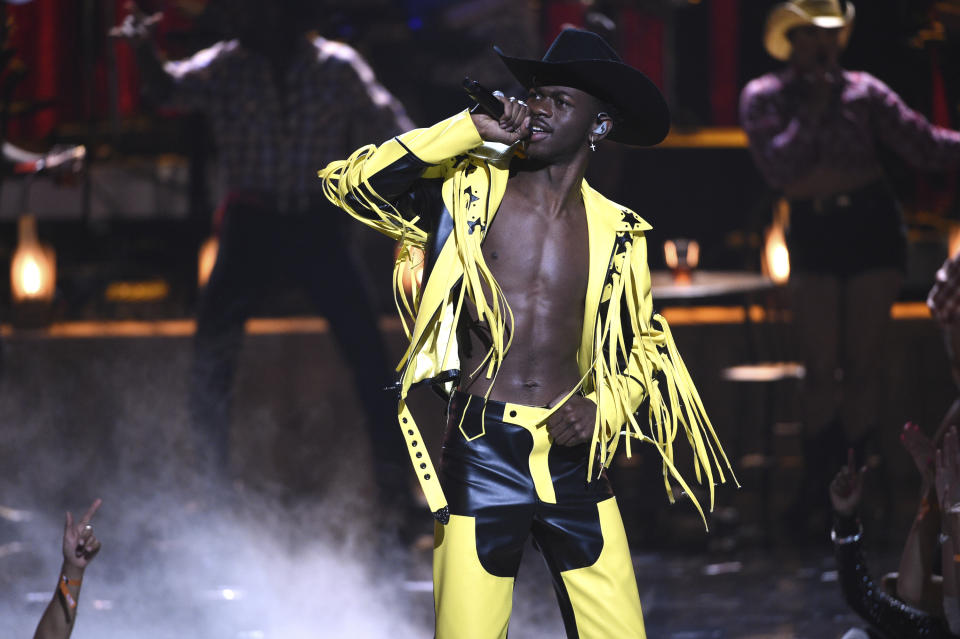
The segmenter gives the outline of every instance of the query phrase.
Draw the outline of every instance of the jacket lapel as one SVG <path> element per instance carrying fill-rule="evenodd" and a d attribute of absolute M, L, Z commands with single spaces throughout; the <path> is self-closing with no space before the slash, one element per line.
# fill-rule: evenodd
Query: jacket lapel
<path fill-rule="evenodd" d="M 652 226 L 628 209 L 615 204 L 598 193 L 584 179 L 582 187 L 582 194 L 586 210 L 589 238 L 590 264 L 584 312 L 582 338 L 578 355 L 578 363 L 581 374 L 585 374 L 593 364 L 595 335 L 604 290 L 616 275 L 610 268 L 615 242 L 618 234 L 649 231 Z"/>

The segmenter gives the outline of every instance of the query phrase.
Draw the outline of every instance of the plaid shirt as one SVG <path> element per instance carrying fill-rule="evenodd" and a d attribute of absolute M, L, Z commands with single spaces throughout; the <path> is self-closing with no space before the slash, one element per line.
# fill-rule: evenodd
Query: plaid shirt
<path fill-rule="evenodd" d="M 878 173 L 882 170 L 878 156 L 878 142 L 890 148 L 916 167 L 931 170 L 946 170 L 960 165 L 960 133 L 932 125 L 920 114 L 912 110 L 884 83 L 867 73 L 844 71 L 833 106 L 816 122 L 802 94 L 802 88 L 793 69 L 789 68 L 753 79 L 742 91 L 740 106 L 741 123 L 750 140 L 750 147 L 757 165 L 769 183 L 775 187 L 784 187 L 816 168 L 873 171 Z"/>
<path fill-rule="evenodd" d="M 220 42 L 186 60 L 169 62 L 164 66 L 176 85 L 169 104 L 177 108 L 203 111 L 211 122 L 227 187 L 229 191 L 252 190 L 275 194 L 279 210 L 303 210 L 322 198 L 321 182 L 315 177 L 318 169 L 365 144 L 384 140 L 413 127 L 401 104 L 376 80 L 368 64 L 350 46 L 316 37 L 304 41 L 282 79 L 276 77 L 267 58 L 244 48 L 235 40 Z"/>

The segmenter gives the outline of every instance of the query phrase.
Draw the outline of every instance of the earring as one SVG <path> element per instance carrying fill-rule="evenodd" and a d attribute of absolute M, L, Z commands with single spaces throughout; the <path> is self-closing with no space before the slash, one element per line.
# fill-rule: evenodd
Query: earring
<path fill-rule="evenodd" d="M 590 150 L 595 152 L 596 150 L 595 142 L 592 139 L 589 144 Z"/>

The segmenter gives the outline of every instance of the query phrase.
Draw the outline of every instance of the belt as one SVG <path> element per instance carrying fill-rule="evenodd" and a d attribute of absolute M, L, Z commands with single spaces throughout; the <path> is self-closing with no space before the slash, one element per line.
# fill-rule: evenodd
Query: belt
<path fill-rule="evenodd" d="M 462 426 L 463 418 L 469 415 L 473 417 L 482 419 L 489 418 L 502 422 L 521 426 L 529 430 L 539 428 L 545 425 L 546 419 L 554 412 L 550 408 L 541 406 L 534 406 L 491 400 L 457 390 L 452 393 L 450 400 L 450 410 L 462 408 L 461 425 L 460 429 L 465 438 L 470 441 L 483 435 L 482 431 L 476 435 L 465 432 Z"/>
<path fill-rule="evenodd" d="M 892 195 L 886 181 L 877 181 L 854 190 L 836 193 L 827 196 L 815 198 L 805 198 L 789 199 L 790 206 L 792 212 L 809 212 L 820 214 L 849 209 L 861 204 L 873 202 L 880 198 L 891 198 Z"/>
<path fill-rule="evenodd" d="M 442 524 L 448 523 L 450 515 L 448 503 L 416 422 L 406 403 L 405 398 L 401 398 L 398 404 L 398 418 L 407 449 L 421 488 L 434 518 Z M 546 432 L 538 430 L 547 420 L 577 389 L 575 388 L 561 401 L 551 408 L 539 407 L 486 400 L 478 396 L 473 396 L 457 391 L 452 395 L 452 400 L 457 397 L 472 398 L 470 403 L 478 401 L 487 406 L 490 416 L 525 428 L 533 433 Z"/>

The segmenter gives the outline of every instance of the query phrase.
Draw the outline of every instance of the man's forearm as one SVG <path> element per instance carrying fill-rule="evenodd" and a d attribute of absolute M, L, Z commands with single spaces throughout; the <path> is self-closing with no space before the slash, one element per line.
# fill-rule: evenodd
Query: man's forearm
<path fill-rule="evenodd" d="M 936 537 L 940 529 L 939 510 L 926 499 L 930 491 L 925 492 L 903 550 L 899 566 L 899 577 L 897 581 L 897 594 L 900 599 L 912 605 L 919 606 L 930 588 L 933 562 L 933 556 L 936 551 Z"/>
<path fill-rule="evenodd" d="M 159 54 L 153 42 L 144 42 L 133 45 L 136 60 L 143 82 L 143 93 L 152 101 L 158 103 L 165 101 L 172 93 L 174 86 L 173 80 L 164 68 Z"/>

